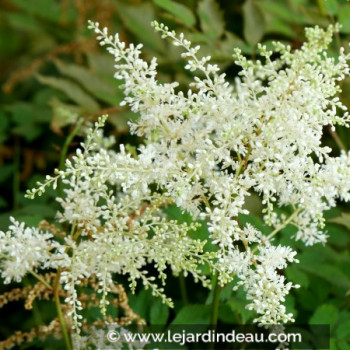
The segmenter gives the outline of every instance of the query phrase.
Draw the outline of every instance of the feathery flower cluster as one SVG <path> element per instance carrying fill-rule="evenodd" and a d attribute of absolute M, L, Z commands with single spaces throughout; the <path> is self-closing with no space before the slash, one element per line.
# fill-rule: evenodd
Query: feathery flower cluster
<path fill-rule="evenodd" d="M 348 201 L 350 197 L 350 155 L 345 153 L 335 158 L 330 156 L 330 148 L 322 146 L 321 141 L 324 126 L 349 125 L 349 113 L 336 95 L 341 91 L 337 83 L 349 75 L 348 57 L 342 48 L 337 59 L 328 56 L 326 51 L 338 26 L 330 26 L 325 30 L 315 27 L 306 30 L 307 40 L 298 51 L 280 43 L 275 43 L 273 52 L 260 44 L 259 49 L 262 60 L 250 61 L 236 48 L 234 55 L 235 63 L 242 68 L 234 84 L 230 84 L 209 57 L 198 58 L 199 47 L 192 47 L 190 42 L 161 24 L 153 23 L 154 28 L 184 51 L 181 56 L 187 60 L 186 69 L 197 74 L 187 92 L 179 91 L 177 82 L 164 84 L 157 81 L 157 62 L 155 58 L 149 63 L 142 59 L 141 45 L 127 47 L 117 36 L 109 35 L 106 28 L 100 29 L 98 23 L 90 23 L 100 41 L 115 58 L 116 78 L 122 80 L 125 97 L 123 103 L 139 114 L 139 120 L 130 124 L 131 132 L 143 137 L 145 141 L 135 156 L 125 151 L 124 145 L 117 153 L 112 147 L 112 140 L 103 138 L 101 131 L 105 118 L 99 120 L 73 158 L 66 161 L 66 168 L 28 193 L 29 197 L 43 193 L 48 185 L 56 185 L 61 178 L 66 186 L 64 197 L 58 199 L 62 206 L 58 221 L 72 225 L 72 234 L 58 247 L 51 238 L 30 229 L 32 242 L 26 240 L 26 250 L 29 242 L 39 248 L 34 255 L 16 254 L 24 248 L 12 246 L 11 233 L 1 234 L 2 274 L 6 280 L 19 279 L 28 270 L 55 266 L 65 267 L 60 281 L 68 292 L 76 327 L 80 325 L 76 286 L 80 279 L 96 274 L 99 280 L 104 310 L 115 273 L 129 276 L 132 289 L 138 279 L 166 302 L 171 303 L 156 282 L 156 278 L 147 274 L 146 265 L 152 263 L 158 271 L 161 283 L 165 283 L 167 265 L 177 275 L 181 270 L 208 285 L 208 278 L 200 267 L 207 264 L 223 286 L 237 276 L 250 301 L 249 308 L 257 312 L 256 323 L 275 324 L 293 321 L 293 316 L 287 313 L 283 303 L 290 289 L 298 286 L 286 281 L 279 271 L 295 260 L 296 252 L 288 247 L 272 245 L 272 238 L 290 223 L 298 229 L 295 238 L 309 245 L 325 241 L 323 212 L 336 204 L 336 198 Z M 243 226 L 238 221 L 239 214 L 250 214 L 243 204 L 253 191 L 262 198 L 264 220 L 272 229 L 267 237 L 250 224 Z M 181 224 L 168 218 L 161 209 L 172 203 L 192 215 L 195 221 L 206 221 L 209 229 L 208 239 L 215 249 L 210 251 L 206 249 L 206 241 L 194 238 L 198 224 Z M 277 214 L 275 207 L 285 207 L 290 216 Z M 21 237 L 23 229 L 12 229 L 14 235 Z M 13 272 L 13 264 L 21 265 L 23 271 Z"/>

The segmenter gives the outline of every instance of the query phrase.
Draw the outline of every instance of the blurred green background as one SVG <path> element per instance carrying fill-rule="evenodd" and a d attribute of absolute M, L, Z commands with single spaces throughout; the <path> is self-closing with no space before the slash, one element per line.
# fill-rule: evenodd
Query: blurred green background
<path fill-rule="evenodd" d="M 126 109 L 118 107 L 123 95 L 118 88 L 119 82 L 113 79 L 113 58 L 97 46 L 94 36 L 87 28 L 87 19 L 97 20 L 113 32 L 119 32 L 123 41 L 144 43 L 144 58 L 159 57 L 159 81 L 177 80 L 184 89 L 191 80 L 191 74 L 185 71 L 177 48 L 162 39 L 149 25 L 155 19 L 178 31 L 182 31 L 194 43 L 201 45 L 203 55 L 209 54 L 227 75 L 229 80 L 233 80 L 238 72 L 231 55 L 234 47 L 240 47 L 246 55 L 255 59 L 257 42 L 262 42 L 269 46 L 274 39 L 287 42 L 294 48 L 299 48 L 304 39 L 304 27 L 317 25 L 325 27 L 331 23 L 339 22 L 343 25 L 330 50 L 335 57 L 340 46 L 348 47 L 350 40 L 350 3 L 345 0 L 156 0 L 0 0 L 0 211 L 0 230 L 6 230 L 11 215 L 31 225 L 37 225 L 43 218 L 52 222 L 58 207 L 54 199 L 57 194 L 49 190 L 45 196 L 30 200 L 24 198 L 25 191 L 59 166 L 61 152 L 66 139 L 74 127 L 74 115 L 93 118 L 106 113 L 110 115 L 107 130 L 121 142 L 136 146 L 142 140 L 128 135 L 127 120 L 138 117 Z M 350 350 L 350 207 L 340 203 L 337 208 L 328 212 L 326 229 L 329 234 L 329 242 L 326 247 L 318 245 L 308 249 L 290 239 L 294 229 L 288 226 L 278 238 L 279 243 L 292 245 L 299 253 L 300 263 L 287 268 L 285 273 L 288 279 L 301 285 L 300 289 L 293 291 L 286 301 L 287 308 L 294 313 L 298 324 L 327 323 L 331 325 L 331 349 Z M 187 279 L 170 278 L 166 291 L 175 300 L 175 310 L 170 310 L 144 290 L 130 296 L 130 303 L 134 310 L 151 323 L 167 322 L 184 323 L 209 323 L 211 294 Z M 32 311 L 24 311 L 22 301 L 4 306 L 1 310 L 0 339 L 4 339 L 18 329 L 27 330 L 54 317 L 56 309 L 47 302 L 37 302 Z M 246 303 L 243 292 L 232 292 L 233 283 L 222 290 L 219 321 L 223 323 L 250 323 L 255 316 L 244 308 Z M 350 131 L 341 127 L 334 133 L 325 127 L 324 143 L 332 147 L 334 155 L 338 155 L 341 148 L 348 150 L 350 146 Z M 253 215 L 239 218 L 244 222 L 252 222 L 264 232 L 268 232 L 261 219 L 259 199 L 255 195 L 247 204 Z M 20 348 L 43 349 L 63 349 L 64 344 L 50 339 L 45 343 L 36 341 Z M 350 78 L 342 82 L 343 93 L 340 98 L 350 107 Z M 168 214 L 180 221 L 190 221 L 189 217 L 172 208 Z M 72 153 L 78 144 L 79 138 L 69 144 L 68 154 Z M 8 286 L 0 285 L 1 293 L 17 285 Z M 62 109 L 72 112 L 69 119 Z M 24 284 L 32 282 L 28 278 Z"/>

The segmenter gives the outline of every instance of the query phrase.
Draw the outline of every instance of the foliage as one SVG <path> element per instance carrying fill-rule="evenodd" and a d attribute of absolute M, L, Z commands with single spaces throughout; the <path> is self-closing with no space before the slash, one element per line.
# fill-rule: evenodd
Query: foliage
<path fill-rule="evenodd" d="M 55 192 L 49 190 L 46 195 L 31 201 L 24 199 L 24 189 L 34 187 L 36 182 L 45 180 L 43 174 L 49 173 L 76 148 L 85 128 L 75 128 L 79 116 L 92 120 L 105 113 L 109 113 L 109 131 L 114 134 L 118 142 L 127 144 L 127 150 L 133 152 L 142 140 L 128 135 L 126 120 L 135 120 L 135 115 L 119 104 L 123 97 L 118 87 L 119 83 L 113 79 L 113 59 L 98 49 L 94 39 L 86 29 L 87 18 L 99 21 L 114 32 L 119 32 L 126 42 L 144 42 L 143 57 L 147 60 L 154 56 L 159 57 L 159 79 L 164 82 L 179 81 L 181 90 L 192 78 L 191 73 L 184 71 L 178 49 L 161 40 L 149 25 L 155 18 L 182 32 L 195 44 L 200 44 L 204 55 L 210 55 L 232 82 L 237 74 L 232 58 L 233 48 L 237 47 L 254 59 L 259 54 L 256 45 L 260 40 L 270 50 L 272 40 L 278 39 L 290 44 L 294 50 L 300 47 L 305 26 L 319 25 L 323 28 L 339 20 L 342 27 L 334 45 L 328 52 L 335 57 L 340 45 L 346 46 L 350 33 L 349 21 L 350 5 L 344 0 L 313 1 L 309 0 L 250 0 L 233 2 L 208 0 L 176 1 L 172 0 L 138 1 L 107 0 L 103 1 L 63 1 L 45 0 L 32 2 L 27 0 L 2 0 L 0 43 L 1 65 L 0 78 L 3 83 L 0 111 L 0 130 L 1 154 L 0 181 L 2 188 L 0 204 L 3 210 L 0 223 L 2 231 L 8 226 L 11 215 L 33 227 L 44 219 L 51 221 L 58 207 L 54 200 Z M 291 226 L 286 227 L 276 239 L 276 243 L 290 246 L 298 252 L 299 264 L 291 264 L 285 271 L 286 278 L 302 288 L 293 290 L 286 300 L 287 311 L 293 313 L 297 323 L 330 323 L 332 328 L 331 349 L 348 349 L 350 340 L 349 327 L 350 318 L 349 303 L 350 278 L 349 269 L 349 207 L 339 204 L 336 209 L 329 210 L 324 231 L 329 233 L 327 246 L 316 245 L 307 249 L 300 243 L 289 239 L 295 232 Z M 209 323 L 213 293 L 193 284 L 191 277 L 170 278 L 165 291 L 174 301 L 175 308 L 171 311 L 146 291 L 137 288 L 135 295 L 129 295 L 130 303 L 135 312 L 149 322 L 159 319 L 184 323 Z M 34 301 L 31 313 L 22 311 L 21 305 L 6 305 L 2 312 L 11 315 L 6 324 L 2 324 L 0 331 L 4 339 L 20 328 L 25 331 L 45 323 L 55 317 L 55 309 L 44 301 Z M 220 293 L 219 323 L 249 323 L 256 316 L 244 307 L 247 303 L 242 291 L 232 292 L 233 284 L 228 284 Z M 348 131 L 340 127 L 335 131 L 326 127 L 327 134 L 322 141 L 323 145 L 331 146 L 334 155 L 338 155 L 341 148 L 350 149 Z M 254 225 L 267 235 L 270 231 L 259 216 L 261 202 L 254 194 L 246 206 L 251 212 L 250 216 L 240 215 L 240 222 Z M 168 207 L 168 216 L 191 226 L 191 218 L 174 207 Z M 63 348 L 63 343 L 48 339 L 44 344 L 35 339 L 31 346 L 43 349 Z M 349 107 L 349 78 L 342 83 L 341 101 Z M 64 142 L 70 132 L 76 133 L 75 141 Z M 27 278 L 22 286 L 35 285 L 35 279 Z M 208 234 L 205 224 L 199 233 L 204 237 Z M 84 317 L 93 319 L 96 315 L 93 311 Z M 176 290 L 181 285 L 181 294 Z M 70 113 L 63 113 L 63 108 Z"/>

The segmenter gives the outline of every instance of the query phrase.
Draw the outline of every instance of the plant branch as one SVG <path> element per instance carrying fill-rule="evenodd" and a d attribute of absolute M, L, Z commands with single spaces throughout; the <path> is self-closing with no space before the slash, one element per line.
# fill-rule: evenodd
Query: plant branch
<path fill-rule="evenodd" d="M 56 306 L 57 313 L 60 323 L 62 331 L 63 336 L 65 341 L 67 350 L 72 350 L 72 347 L 70 341 L 69 335 L 66 327 L 66 323 L 63 315 L 62 312 L 60 301 L 59 293 L 60 287 L 59 281 L 61 273 L 61 268 L 59 268 L 57 272 L 55 283 L 54 292 L 54 298 Z"/>

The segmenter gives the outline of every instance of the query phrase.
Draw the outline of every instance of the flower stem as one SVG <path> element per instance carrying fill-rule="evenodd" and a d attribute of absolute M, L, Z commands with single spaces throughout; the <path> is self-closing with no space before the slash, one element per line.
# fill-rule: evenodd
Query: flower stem
<path fill-rule="evenodd" d="M 80 119 L 76 125 L 73 130 L 68 136 L 65 141 L 60 155 L 59 165 L 59 169 L 62 170 L 63 170 L 68 151 L 69 146 L 74 138 L 77 134 L 79 131 L 84 120 L 85 119 Z M 59 184 L 59 191 L 62 195 L 62 181 L 60 181 Z"/>
<path fill-rule="evenodd" d="M 326 16 L 327 14 L 324 4 L 324 2 L 323 2 L 324 0 L 317 0 L 318 7 L 320 12 L 322 16 Z"/>
<path fill-rule="evenodd" d="M 345 146 L 341 139 L 336 131 L 333 131 L 331 127 L 329 125 L 328 128 L 327 128 L 330 134 L 336 143 L 338 147 L 342 150 L 346 152 L 347 151 Z"/>
<path fill-rule="evenodd" d="M 211 306 L 211 311 L 210 324 L 211 330 L 215 330 L 217 326 L 217 325 L 219 310 L 221 287 L 219 281 L 218 274 L 216 274 L 215 277 L 212 305 Z M 211 343 L 210 350 L 214 350 L 215 348 L 215 343 Z"/>
<path fill-rule="evenodd" d="M 188 305 L 189 302 L 186 287 L 186 283 L 184 275 L 181 273 L 179 277 L 180 291 L 182 300 L 184 305 Z"/>
<path fill-rule="evenodd" d="M 30 273 L 42 283 L 49 289 L 50 289 L 54 288 L 39 275 L 33 271 L 30 271 Z"/>
<path fill-rule="evenodd" d="M 60 323 L 64 340 L 65 340 L 67 350 L 72 350 L 72 346 L 71 345 L 70 340 L 66 326 L 65 320 L 63 315 L 62 312 L 60 301 L 59 293 L 60 287 L 59 281 L 61 273 L 61 269 L 59 268 L 57 272 L 54 289 L 54 298 L 56 306 L 57 313 Z"/>
<path fill-rule="evenodd" d="M 219 281 L 218 275 L 215 276 L 215 281 L 213 294 L 212 307 L 211 312 L 210 325 L 215 328 L 216 328 L 217 322 L 218 321 L 219 305 L 220 298 L 221 288 Z"/>

